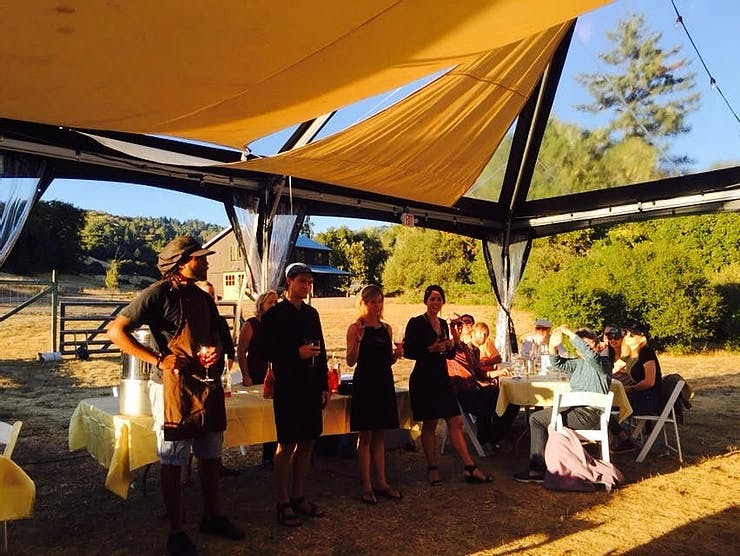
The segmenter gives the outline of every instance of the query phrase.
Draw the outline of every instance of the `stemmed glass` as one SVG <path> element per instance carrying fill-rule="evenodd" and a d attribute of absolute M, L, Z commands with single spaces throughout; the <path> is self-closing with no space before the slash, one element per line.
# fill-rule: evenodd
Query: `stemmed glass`
<path fill-rule="evenodd" d="M 311 345 L 315 347 L 320 347 L 320 341 L 316 339 L 310 338 L 306 338 L 308 339 L 304 339 L 304 345 Z M 309 367 L 316 367 L 316 357 L 312 355 L 310 362 Z"/>
<path fill-rule="evenodd" d="M 201 344 L 198 347 L 197 356 L 198 360 L 205 369 L 206 372 L 205 377 L 201 378 L 199 377 L 195 377 L 204 382 L 214 382 L 214 379 L 209 376 L 210 365 L 209 361 L 215 352 L 217 348 L 213 345 Z"/>

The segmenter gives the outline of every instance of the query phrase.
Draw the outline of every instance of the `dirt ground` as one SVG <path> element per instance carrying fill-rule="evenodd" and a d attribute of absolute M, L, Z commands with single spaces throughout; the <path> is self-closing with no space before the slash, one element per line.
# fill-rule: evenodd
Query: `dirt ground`
<path fill-rule="evenodd" d="M 318 455 L 310 472 L 309 496 L 327 510 L 327 518 L 310 521 L 293 531 L 275 523 L 272 473 L 258 469 L 259 447 L 249 448 L 245 457 L 236 449 L 226 450 L 225 463 L 241 471 L 241 476 L 223 479 L 222 495 L 225 512 L 248 531 L 246 541 L 234 542 L 206 537 L 196 532 L 200 516 L 199 487 L 193 486 L 186 490 L 187 529 L 202 554 L 324 554 L 329 555 L 420 554 L 732 554 L 737 550 L 740 459 L 737 447 L 738 433 L 740 354 L 723 352 L 679 357 L 660 355 L 664 373 L 680 372 L 695 390 L 694 407 L 680 430 L 685 463 L 655 450 L 642 465 L 634 462 L 635 454 L 614 457 L 627 482 L 613 493 L 560 493 L 514 482 L 510 475 L 526 466 L 527 443 L 516 451 L 510 442 L 478 462 L 483 469 L 496 475 L 493 485 L 465 485 L 460 461 L 449 451 L 439 459 L 445 485 L 432 489 L 425 481 L 425 461 L 420 450 L 391 449 L 387 462 L 390 480 L 405 493 L 402 502 L 382 500 L 376 507 L 362 504 L 354 459 Z M 49 315 L 24 312 L 0 323 L 0 421 L 24 420 L 24 426 L 13 458 L 36 482 L 37 494 L 33 519 L 8 523 L 10 554 L 69 555 L 89 554 L 130 555 L 164 554 L 166 526 L 158 483 L 158 465 L 153 466 L 144 493 L 140 472 L 127 500 L 122 500 L 104 488 L 105 470 L 85 452 L 68 453 L 66 428 L 75 406 L 82 398 L 108 395 L 121 376 L 119 357 L 96 357 L 89 361 L 37 362 L 35 353 L 49 350 Z M 354 314 L 351 300 L 314 300 L 324 323 L 327 346 L 343 358 L 344 333 Z M 409 317 L 422 311 L 422 306 L 396 304 L 388 301 L 385 316 L 399 333 Z M 494 321 L 492 307 L 457 307 L 448 304 L 446 311 L 469 312 L 490 323 Z M 517 331 L 526 332 L 531 315 L 516 314 Z M 405 380 L 410 370 L 410 361 L 397 364 L 397 380 Z M 514 433 L 523 429 L 523 420 L 516 421 Z"/>

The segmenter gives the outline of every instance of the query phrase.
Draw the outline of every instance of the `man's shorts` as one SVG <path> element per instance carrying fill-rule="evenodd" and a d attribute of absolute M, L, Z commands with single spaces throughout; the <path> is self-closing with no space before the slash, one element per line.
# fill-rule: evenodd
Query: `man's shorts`
<path fill-rule="evenodd" d="M 157 449 L 161 464 L 166 465 L 178 466 L 187 465 L 191 451 L 198 459 L 217 459 L 222 456 L 223 432 L 207 432 L 193 439 L 174 441 L 168 441 L 164 439 L 164 400 L 163 385 L 149 380 L 148 390 L 154 421 L 153 429 L 157 438 Z"/>

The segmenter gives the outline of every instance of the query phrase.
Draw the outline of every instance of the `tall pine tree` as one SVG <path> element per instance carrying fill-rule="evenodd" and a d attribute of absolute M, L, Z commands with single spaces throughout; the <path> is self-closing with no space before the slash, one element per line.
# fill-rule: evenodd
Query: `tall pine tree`
<path fill-rule="evenodd" d="M 577 81 L 585 86 L 593 99 L 593 103 L 576 106 L 580 110 L 597 114 L 606 110 L 615 114 L 608 126 L 608 139 L 613 144 L 627 138 L 638 137 L 654 146 L 661 147 L 667 138 L 688 132 L 690 128 L 687 122 L 688 114 L 698 108 L 700 95 L 691 91 L 695 88 L 695 73 L 688 71 L 688 60 L 680 56 L 681 46 L 664 49 L 660 45 L 662 34 L 648 29 L 643 14 L 632 14 L 627 19 L 618 22 L 616 31 L 607 32 L 607 38 L 613 46 L 612 50 L 599 54 L 599 60 L 615 70 L 610 73 L 585 73 L 577 76 Z M 686 158 L 677 158 L 673 162 L 687 162 Z"/>

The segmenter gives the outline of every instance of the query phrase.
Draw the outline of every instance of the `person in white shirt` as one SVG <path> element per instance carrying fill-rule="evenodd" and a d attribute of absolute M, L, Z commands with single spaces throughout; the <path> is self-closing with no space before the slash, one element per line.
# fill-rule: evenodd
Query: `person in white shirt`
<path fill-rule="evenodd" d="M 537 318 L 535 322 L 535 330 L 524 337 L 520 351 L 520 355 L 527 359 L 535 359 L 548 353 L 548 346 L 552 325 L 548 319 L 544 318 Z M 559 344 L 557 348 L 558 355 L 563 356 L 567 356 L 567 351 L 563 345 Z"/>

